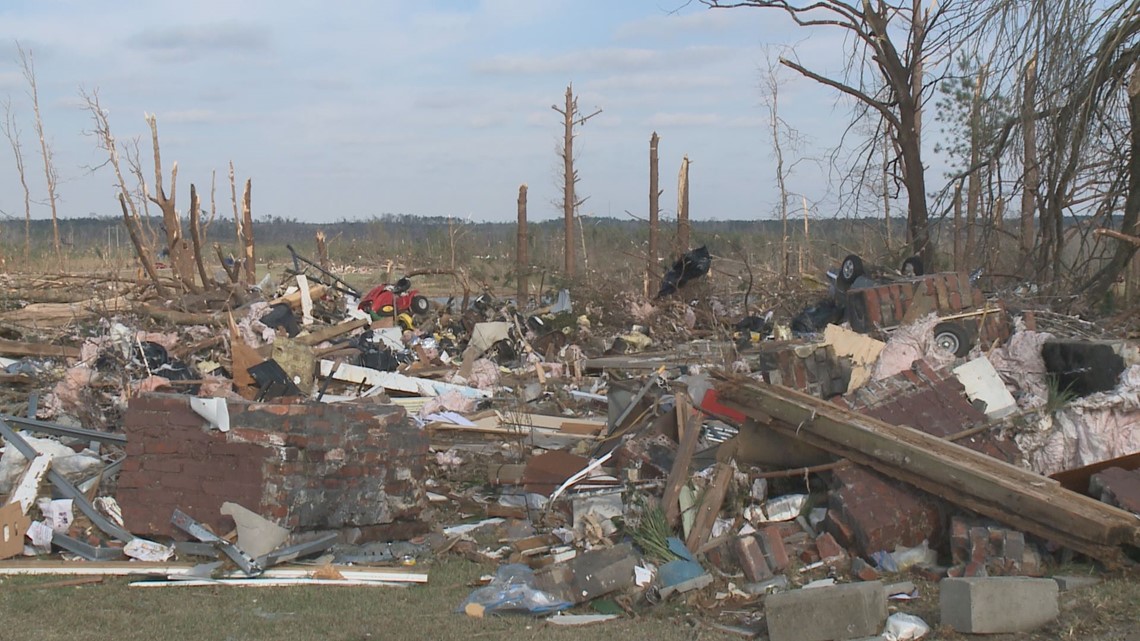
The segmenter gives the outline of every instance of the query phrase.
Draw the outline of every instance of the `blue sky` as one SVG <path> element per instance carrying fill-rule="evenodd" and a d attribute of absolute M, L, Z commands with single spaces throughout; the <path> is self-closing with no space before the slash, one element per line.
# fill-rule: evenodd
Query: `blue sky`
<path fill-rule="evenodd" d="M 254 217 L 275 215 L 316 222 L 386 213 L 452 215 L 479 220 L 513 220 L 518 185 L 528 183 L 532 219 L 560 216 L 557 147 L 562 124 L 550 105 L 561 102 L 567 83 L 573 81 L 583 111 L 604 110 L 581 130 L 576 143 L 584 214 L 644 216 L 647 209 L 649 136 L 660 133 L 662 208 L 671 215 L 676 206 L 676 176 L 683 154 L 691 158 L 691 209 L 695 219 L 768 218 L 776 207 L 771 148 L 760 86 L 766 45 L 795 45 L 798 57 L 821 71 L 839 71 L 844 63 L 843 44 L 836 33 L 799 31 L 779 11 L 713 10 L 682 0 L 565 0 L 395 1 L 223 0 L 177 1 L 7 0 L 0 5 L 0 99 L 10 96 L 22 134 L 36 218 L 49 216 L 29 98 L 16 60 L 15 39 L 34 54 L 46 133 L 55 152 L 63 217 L 118 213 L 112 174 L 85 168 L 103 163 L 78 91 L 97 89 L 119 141 L 146 134 L 144 111 L 158 115 L 164 165 L 179 161 L 179 209 L 186 209 L 190 181 L 207 193 L 212 170 L 218 170 L 219 210 L 229 211 L 226 165 L 233 160 L 240 178 L 252 177 Z M 809 152 L 834 144 L 848 118 L 834 93 L 787 73 L 780 97 L 782 115 L 810 138 Z M 0 138 L 0 212 L 22 219 L 23 202 L 10 147 Z M 826 200 L 826 176 L 804 166 L 791 185 L 813 202 Z M 813 215 L 831 215 L 821 203 Z"/>

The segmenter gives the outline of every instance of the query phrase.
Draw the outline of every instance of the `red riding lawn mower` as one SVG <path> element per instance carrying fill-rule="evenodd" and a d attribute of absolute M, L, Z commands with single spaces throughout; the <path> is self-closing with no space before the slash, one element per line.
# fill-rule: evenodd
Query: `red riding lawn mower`
<path fill-rule="evenodd" d="M 369 314 L 375 321 L 384 318 L 394 318 L 397 324 L 405 329 L 413 329 L 413 315 L 426 313 L 431 308 L 428 299 L 420 294 L 417 289 L 412 289 L 410 279 L 403 277 L 393 284 L 385 283 L 378 286 L 369 291 L 361 300 L 357 309 Z"/>

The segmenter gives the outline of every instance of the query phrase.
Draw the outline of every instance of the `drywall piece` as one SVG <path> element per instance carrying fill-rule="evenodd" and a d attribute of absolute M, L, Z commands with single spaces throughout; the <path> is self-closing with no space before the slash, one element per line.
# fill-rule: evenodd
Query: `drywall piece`
<path fill-rule="evenodd" d="M 8 503 L 13 504 L 17 503 L 21 506 L 22 514 L 26 514 L 38 495 L 39 486 L 50 465 L 54 456 L 51 452 L 39 455 L 29 463 L 25 471 L 10 496 Z"/>
<path fill-rule="evenodd" d="M 967 397 L 972 401 L 981 401 L 985 403 L 984 413 L 991 419 L 999 419 L 1015 412 L 1018 408 L 1016 401 L 1005 385 L 997 371 L 984 355 L 953 369 L 955 376 L 964 387 Z"/>
<path fill-rule="evenodd" d="M 230 502 L 224 502 L 220 508 L 219 513 L 230 516 L 235 520 L 238 538 L 237 546 L 255 558 L 266 555 L 279 547 L 289 537 L 289 530 L 278 525 L 266 519 L 254 512 L 238 504 Z"/>
<path fill-rule="evenodd" d="M 300 274 L 295 277 L 299 287 L 301 298 L 302 320 L 303 325 L 308 326 L 313 324 L 312 310 L 313 306 L 312 297 L 307 278 L 304 274 Z"/>
<path fill-rule="evenodd" d="M 871 337 L 840 326 L 828 324 L 824 332 L 824 342 L 832 346 L 836 356 L 850 358 L 852 362 L 852 369 L 847 394 L 861 387 L 869 380 L 872 368 L 886 344 Z"/>

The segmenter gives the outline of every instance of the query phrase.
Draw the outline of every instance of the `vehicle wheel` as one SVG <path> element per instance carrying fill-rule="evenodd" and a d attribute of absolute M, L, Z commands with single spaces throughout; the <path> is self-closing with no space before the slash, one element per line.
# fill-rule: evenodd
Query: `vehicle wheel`
<path fill-rule="evenodd" d="M 416 296 L 411 299 L 410 308 L 413 314 L 423 314 L 428 312 L 430 308 L 430 304 L 427 298 L 423 296 Z"/>
<path fill-rule="evenodd" d="M 837 281 L 845 288 L 849 287 L 856 279 L 865 274 L 863 262 L 859 256 L 853 254 L 846 257 L 841 264 L 839 272 L 837 276 Z"/>
<path fill-rule="evenodd" d="M 924 266 L 920 256 L 915 255 L 908 258 L 903 262 L 901 270 L 902 274 L 908 277 L 924 275 Z"/>
<path fill-rule="evenodd" d="M 937 347 L 958 357 L 964 357 L 969 353 L 972 347 L 972 340 L 967 330 L 959 324 L 946 322 L 938 324 L 934 329 L 934 342 Z"/>

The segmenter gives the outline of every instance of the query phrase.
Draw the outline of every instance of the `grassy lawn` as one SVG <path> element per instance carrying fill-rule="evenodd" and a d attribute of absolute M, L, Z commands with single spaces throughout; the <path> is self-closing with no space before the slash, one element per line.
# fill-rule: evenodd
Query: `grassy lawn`
<path fill-rule="evenodd" d="M 454 556 L 430 567 L 430 584 L 404 588 L 356 588 L 318 587 L 264 588 L 221 587 L 129 588 L 127 578 L 107 577 L 102 584 L 60 588 L 36 589 L 35 584 L 55 582 L 68 577 L 6 577 L 0 585 L 0 640 L 77 641 L 89 640 L 146 641 L 165 639 L 212 641 L 237 641 L 310 639 L 354 641 L 388 639 L 489 639 L 493 640 L 650 639 L 665 641 L 688 639 L 740 639 L 686 622 L 682 609 L 665 605 L 636 620 L 628 617 L 583 628 L 556 626 L 534 618 L 511 616 L 472 619 L 454 611 L 472 589 L 467 585 L 489 569 Z"/>

